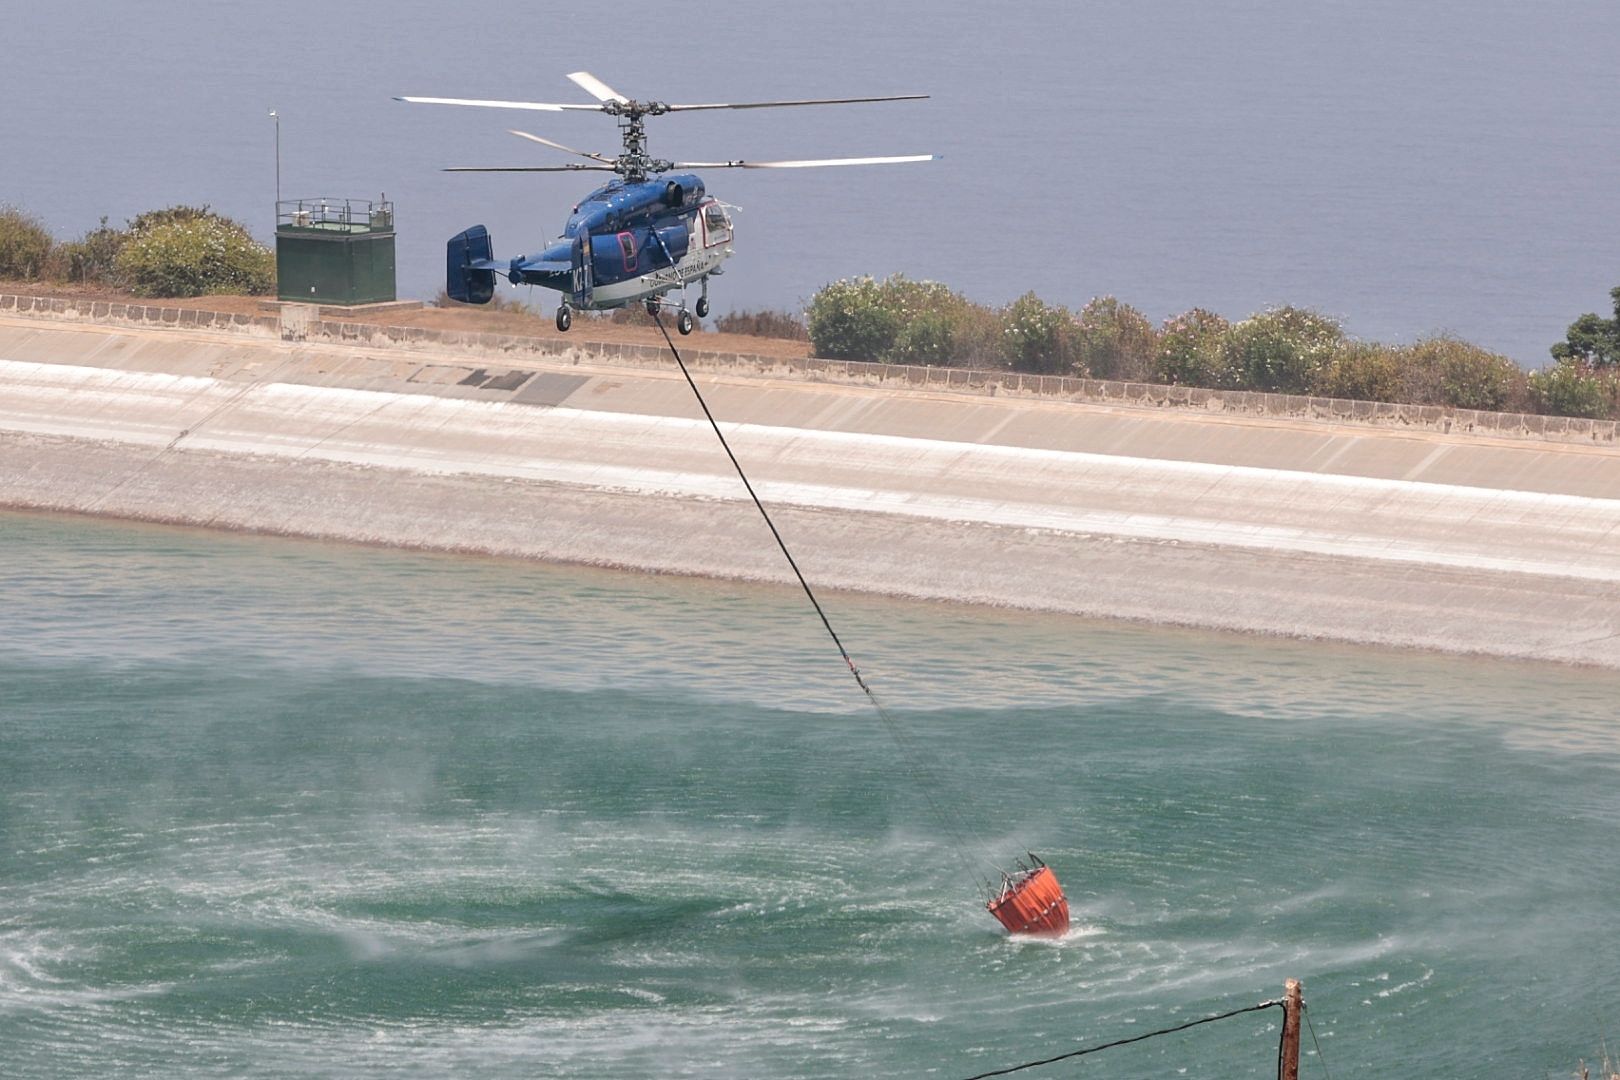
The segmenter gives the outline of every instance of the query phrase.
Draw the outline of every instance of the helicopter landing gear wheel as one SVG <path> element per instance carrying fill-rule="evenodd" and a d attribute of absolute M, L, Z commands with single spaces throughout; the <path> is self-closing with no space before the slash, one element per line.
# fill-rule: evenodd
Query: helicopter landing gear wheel
<path fill-rule="evenodd" d="M 555 321 L 556 327 L 559 332 L 564 332 L 568 331 L 571 325 L 572 317 L 570 308 L 565 305 L 559 307 L 556 314 Z"/>
<path fill-rule="evenodd" d="M 679 313 L 677 319 L 677 330 L 683 336 L 688 335 L 692 332 L 694 325 L 692 314 L 683 308 Z"/>
<path fill-rule="evenodd" d="M 706 296 L 699 298 L 694 306 L 694 310 L 697 317 L 701 319 L 707 317 L 710 309 Z"/>

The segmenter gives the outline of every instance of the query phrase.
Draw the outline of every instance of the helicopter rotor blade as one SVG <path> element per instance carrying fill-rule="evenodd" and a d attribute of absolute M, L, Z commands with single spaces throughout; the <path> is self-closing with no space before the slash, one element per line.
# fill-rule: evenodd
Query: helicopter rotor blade
<path fill-rule="evenodd" d="M 630 100 L 588 72 L 581 71 L 568 74 L 567 77 L 582 89 L 602 103 L 614 102 L 620 104 L 629 104 Z"/>
<path fill-rule="evenodd" d="M 570 163 L 565 165 L 551 166 L 487 167 L 447 167 L 440 170 L 447 172 L 540 172 L 617 171 L 610 165 L 591 165 Z"/>
<path fill-rule="evenodd" d="M 395 96 L 395 100 L 412 103 L 517 109 L 553 112 L 569 110 L 596 111 L 604 111 L 600 105 L 568 104 L 448 98 L 408 96 Z"/>
<path fill-rule="evenodd" d="M 614 160 L 598 153 L 581 151 L 549 139 L 525 132 L 512 129 L 508 129 L 510 134 L 572 154 L 606 164 L 612 164 Z"/>
<path fill-rule="evenodd" d="M 666 106 L 667 111 L 683 111 L 729 109 L 749 109 L 798 106 L 827 105 L 928 99 L 930 95 L 923 94 L 829 99 L 784 100 L 778 101 L 735 103 L 670 104 Z"/>
<path fill-rule="evenodd" d="M 938 160 L 940 155 L 910 155 L 900 156 L 774 161 L 755 162 L 742 160 L 722 162 L 675 162 L 673 168 L 725 168 L 780 169 L 911 163 Z"/>

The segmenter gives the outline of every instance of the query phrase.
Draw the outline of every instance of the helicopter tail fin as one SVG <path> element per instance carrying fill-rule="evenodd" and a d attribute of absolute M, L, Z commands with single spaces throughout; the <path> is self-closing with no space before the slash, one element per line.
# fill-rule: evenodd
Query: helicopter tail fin
<path fill-rule="evenodd" d="M 492 244 L 485 225 L 477 225 L 453 237 L 447 244 L 446 290 L 451 299 L 464 303 L 485 304 L 493 297 L 495 272 L 492 267 Z"/>

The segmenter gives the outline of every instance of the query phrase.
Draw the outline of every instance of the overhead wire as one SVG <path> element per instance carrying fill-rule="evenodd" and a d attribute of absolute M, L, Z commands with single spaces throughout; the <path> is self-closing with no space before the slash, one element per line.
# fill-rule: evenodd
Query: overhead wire
<path fill-rule="evenodd" d="M 87 512 L 95 512 L 112 496 L 141 476 L 150 468 L 172 451 L 182 442 L 223 413 L 233 407 L 249 393 L 278 374 L 296 359 L 296 353 L 291 353 L 269 371 L 250 379 L 246 384 L 231 392 L 199 419 L 181 430 L 165 445 L 135 466 L 130 472 L 104 490 L 87 508 Z"/>
<path fill-rule="evenodd" d="M 1015 1065 L 974 1075 L 963 1080 L 986 1080 L 1068 1060 L 1174 1033 L 1184 1031 L 1194 1027 L 1276 1007 L 1287 1008 L 1281 999 L 1272 999 L 1252 1005 L 1211 1016 L 1201 1018 L 1171 1027 L 1159 1029 L 1131 1037 L 1079 1049 L 1047 1058 L 1025 1062 Z M 1279 1045 L 1279 1077 L 1281 1072 L 1281 1049 Z"/>
<path fill-rule="evenodd" d="M 1310 1019 L 1309 1008 L 1302 1002 L 1301 1007 L 1302 1015 L 1306 1022 L 1318 1058 L 1321 1063 L 1325 1079 L 1331 1080 L 1331 1075 L 1312 1024 Z"/>
<path fill-rule="evenodd" d="M 936 819 L 946 831 L 955 852 L 968 875 L 990 899 L 995 896 L 996 886 L 982 871 L 982 865 L 995 865 L 972 837 L 971 827 L 948 805 L 940 801 L 938 778 L 928 764 L 924 752 L 882 704 L 840 638 L 768 511 L 756 492 L 679 352 L 657 310 L 653 308 L 650 312 L 681 372 L 732 465 L 855 681 L 873 707 L 891 737 L 900 748 L 909 768 L 920 781 L 918 785 Z M 978 864 L 969 851 L 979 847 Z"/>

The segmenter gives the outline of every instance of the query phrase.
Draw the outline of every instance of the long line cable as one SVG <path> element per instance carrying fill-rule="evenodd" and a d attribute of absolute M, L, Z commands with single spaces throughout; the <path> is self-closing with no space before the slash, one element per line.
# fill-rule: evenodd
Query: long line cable
<path fill-rule="evenodd" d="M 732 465 L 853 677 L 906 757 L 912 770 L 922 782 L 918 785 L 935 816 L 948 833 L 953 847 L 968 874 L 989 897 L 994 895 L 995 887 L 969 852 L 969 847 L 979 847 L 969 840 L 970 829 L 949 806 L 941 802 L 936 792 L 939 785 L 922 752 L 879 700 L 841 640 L 774 522 L 753 487 L 655 308 L 651 314 L 680 370 Z M 991 864 L 981 851 L 982 864 Z"/>
<path fill-rule="evenodd" d="M 964 828 L 933 795 L 934 778 L 907 734 L 882 705 L 846 649 L 776 526 L 748 478 L 657 312 L 653 310 L 651 314 L 680 370 L 755 506 L 768 527 L 807 597 L 844 660 L 851 674 L 903 751 L 912 757 L 914 767 L 924 778 L 923 792 L 939 819 L 952 834 L 953 842 L 969 873 L 990 893 L 994 888 L 974 866 L 966 851 L 967 844 Z M 1260 1003 L 1143 1034 L 975 1075 L 965 1080 L 985 1080 L 1088 1055 L 1230 1018 L 1275 1007 L 1287 1008 L 1282 1000 L 1272 999 Z M 1279 1040 L 1278 1067 L 1281 1076 L 1282 1044 Z"/>
<path fill-rule="evenodd" d="M 1281 1000 L 1274 999 L 1215 1015 L 1194 1020 L 1176 1026 L 1155 1030 L 1131 1037 L 1091 1046 L 1043 1059 L 1021 1063 L 1016 1065 L 974 1075 L 965 1080 L 985 1080 L 1072 1059 L 1186 1030 L 1197 1026 L 1275 1007 L 1287 1008 Z"/>

